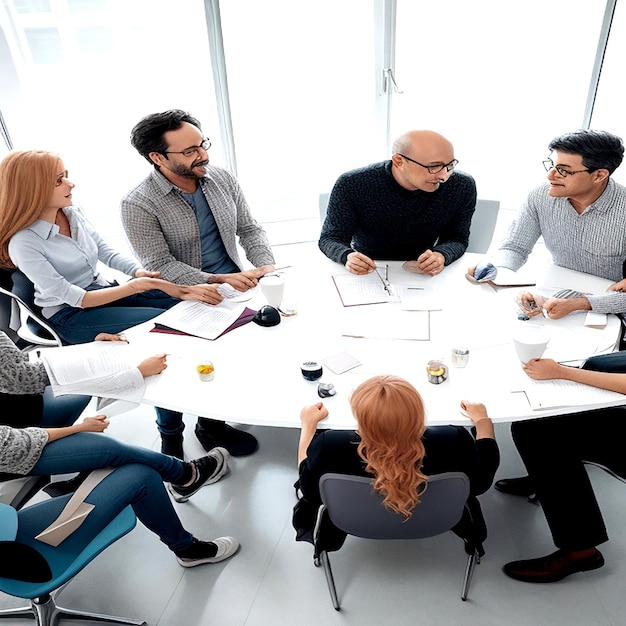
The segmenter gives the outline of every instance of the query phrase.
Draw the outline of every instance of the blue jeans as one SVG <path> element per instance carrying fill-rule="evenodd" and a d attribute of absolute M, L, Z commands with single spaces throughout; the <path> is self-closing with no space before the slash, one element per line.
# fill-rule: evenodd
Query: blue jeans
<path fill-rule="evenodd" d="M 182 433 L 185 427 L 182 414 L 181 412 L 171 410 L 158 407 L 155 407 L 157 418 L 156 422 L 158 430 L 161 434 L 172 435 Z"/>
<path fill-rule="evenodd" d="M 91 396 L 75 395 L 66 395 L 54 397 L 51 387 L 47 386 L 43 395 L 43 409 L 40 423 L 38 424 L 43 428 L 48 428 L 68 426 L 72 425 L 80 416 L 91 399 Z"/>
<path fill-rule="evenodd" d="M 132 506 L 139 520 L 152 531 L 173 551 L 180 551 L 191 545 L 193 536 L 183 528 L 164 487 L 163 481 L 176 483 L 181 482 L 186 465 L 178 459 L 147 449 L 126 444 L 106 435 L 95 433 L 78 433 L 47 444 L 30 475 L 48 475 L 87 471 L 107 467 L 118 468 L 94 488 L 85 501 L 96 506 L 79 530 L 93 537 L 128 505 Z M 68 498 L 58 498 L 60 512 Z"/>
<path fill-rule="evenodd" d="M 92 341 L 99 332 L 118 333 L 126 329 L 152 319 L 181 301 L 168 295 L 159 290 L 151 290 L 145 292 L 126 297 L 106 305 L 88 308 L 66 307 L 56 313 L 47 320 L 65 342 L 69 344 L 85 343 Z M 89 290 L 105 287 L 93 286 Z"/>

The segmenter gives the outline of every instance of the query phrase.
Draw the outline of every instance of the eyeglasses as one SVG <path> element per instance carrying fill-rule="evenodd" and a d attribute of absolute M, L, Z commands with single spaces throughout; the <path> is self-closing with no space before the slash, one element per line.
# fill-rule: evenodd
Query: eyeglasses
<path fill-rule="evenodd" d="M 564 177 L 584 172 L 590 172 L 594 170 L 586 169 L 575 171 L 570 171 L 566 170 L 559 166 L 555 165 L 552 159 L 547 159 L 543 161 L 544 168 L 548 173 L 554 168 L 560 176 Z"/>
<path fill-rule="evenodd" d="M 192 146 L 182 151 L 165 151 L 164 154 L 181 154 L 186 157 L 189 157 L 198 154 L 199 150 L 202 149 L 206 151 L 212 146 L 211 142 L 208 138 L 204 138 L 201 143 L 197 146 Z"/>
<path fill-rule="evenodd" d="M 405 159 L 422 167 L 428 170 L 429 173 L 432 174 L 439 173 L 444 169 L 448 172 L 452 171 L 456 166 L 458 164 L 458 160 L 454 159 L 450 162 L 446 164 L 436 165 L 425 165 L 413 159 L 408 157 L 403 154 L 399 153 L 399 155 Z"/>

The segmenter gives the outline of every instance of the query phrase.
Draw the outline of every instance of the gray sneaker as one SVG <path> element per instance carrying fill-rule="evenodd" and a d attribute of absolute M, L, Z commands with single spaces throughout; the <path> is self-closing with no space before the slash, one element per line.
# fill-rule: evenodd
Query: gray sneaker
<path fill-rule="evenodd" d="M 167 488 L 175 501 L 181 503 L 185 502 L 205 485 L 211 484 L 220 480 L 228 471 L 228 463 L 230 456 L 229 452 L 224 448 L 216 447 L 205 456 L 192 461 L 196 469 L 196 477 L 194 481 L 191 485 L 185 487 L 168 483 Z"/>
<path fill-rule="evenodd" d="M 236 553 L 240 545 L 234 538 L 226 536 L 214 539 L 210 542 L 201 541 L 194 538 L 192 544 L 187 549 L 176 553 L 178 563 L 182 566 L 188 568 L 209 563 L 217 563 L 230 557 Z M 217 551 L 214 550 L 216 545 Z"/>

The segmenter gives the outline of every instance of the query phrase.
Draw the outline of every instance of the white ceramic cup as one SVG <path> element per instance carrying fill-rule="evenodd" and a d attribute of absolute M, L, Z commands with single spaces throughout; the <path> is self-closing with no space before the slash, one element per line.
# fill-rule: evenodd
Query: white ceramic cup
<path fill-rule="evenodd" d="M 283 298 L 284 290 L 284 280 L 279 276 L 264 276 L 258 281 L 262 292 L 268 303 L 270 305 L 276 308 L 279 308 Z"/>
<path fill-rule="evenodd" d="M 516 350 L 520 361 L 524 364 L 535 358 L 541 358 L 548 344 L 550 339 L 547 333 L 542 329 L 529 328 L 525 331 L 519 333 L 514 336 L 513 341 Z"/>

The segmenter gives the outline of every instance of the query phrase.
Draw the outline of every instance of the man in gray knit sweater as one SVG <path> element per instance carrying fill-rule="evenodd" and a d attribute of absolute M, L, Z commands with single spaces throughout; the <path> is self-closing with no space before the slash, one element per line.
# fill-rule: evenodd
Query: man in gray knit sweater
<path fill-rule="evenodd" d="M 327 257 L 344 265 L 353 274 L 367 274 L 375 269 L 375 259 L 407 261 L 406 269 L 432 275 L 440 273 L 443 268 L 462 256 L 468 245 L 470 226 L 476 203 L 476 187 L 472 176 L 454 170 L 458 162 L 455 158 L 452 144 L 439 133 L 426 130 L 406 132 L 394 141 L 391 160 L 366 166 L 346 173 L 339 177 L 330 195 L 327 214 L 319 241 L 319 247 Z"/>

